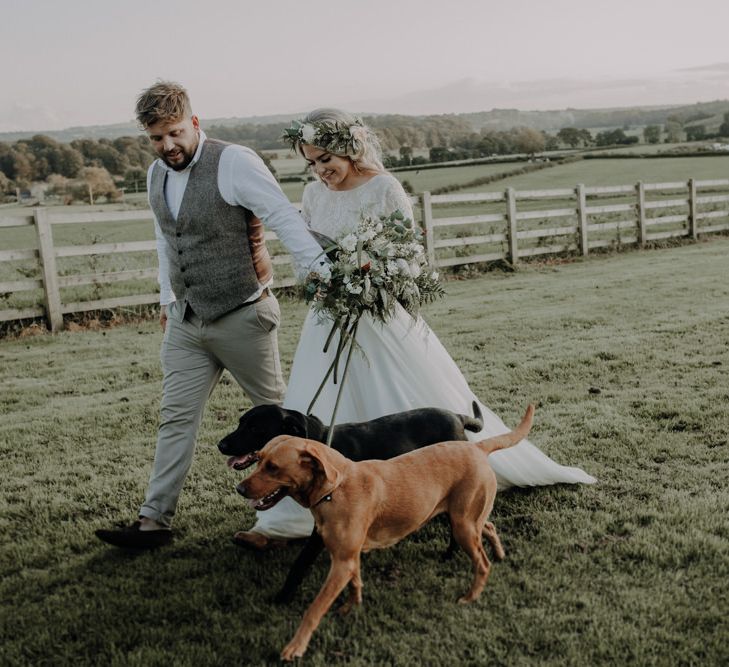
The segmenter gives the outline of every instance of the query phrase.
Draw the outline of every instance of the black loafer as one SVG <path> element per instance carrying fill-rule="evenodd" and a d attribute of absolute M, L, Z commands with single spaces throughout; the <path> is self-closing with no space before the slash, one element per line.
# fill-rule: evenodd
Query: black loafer
<path fill-rule="evenodd" d="M 169 544 L 172 540 L 172 531 L 168 529 L 160 529 L 145 531 L 141 530 L 141 521 L 136 521 L 129 526 L 109 530 L 107 529 L 99 529 L 95 531 L 96 536 L 103 541 L 116 547 L 130 549 L 154 549 Z"/>

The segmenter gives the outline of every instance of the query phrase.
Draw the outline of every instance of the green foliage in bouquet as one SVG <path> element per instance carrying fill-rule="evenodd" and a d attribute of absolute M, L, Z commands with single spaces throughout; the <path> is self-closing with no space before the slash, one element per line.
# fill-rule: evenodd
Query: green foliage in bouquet
<path fill-rule="evenodd" d="M 385 322 L 393 315 L 398 302 L 415 318 L 422 305 L 443 296 L 444 292 L 437 273 L 428 267 L 424 248 L 422 231 L 399 210 L 390 215 L 377 218 L 363 216 L 356 230 L 331 243 L 325 250 L 332 259 L 331 278 L 327 281 L 317 274 L 311 274 L 305 283 L 304 294 L 307 301 L 312 302 L 315 311 L 342 323 L 351 322 L 367 311 L 374 319 Z"/>

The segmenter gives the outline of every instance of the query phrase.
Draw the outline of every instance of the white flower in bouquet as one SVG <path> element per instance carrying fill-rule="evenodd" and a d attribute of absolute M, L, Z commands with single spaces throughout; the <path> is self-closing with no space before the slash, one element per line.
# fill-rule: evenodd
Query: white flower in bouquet
<path fill-rule="evenodd" d="M 339 242 L 339 246 L 344 250 L 348 252 L 353 252 L 357 247 L 358 238 L 354 233 L 350 233 L 343 237 Z"/>
<path fill-rule="evenodd" d="M 363 242 L 371 241 L 377 236 L 377 232 L 372 228 L 364 230 L 360 236 L 359 235 L 359 240 Z"/>
<path fill-rule="evenodd" d="M 305 298 L 312 302 L 315 311 L 333 320 L 336 326 L 346 328 L 358 320 L 361 315 L 367 312 L 375 319 L 384 322 L 391 317 L 398 302 L 412 315 L 416 316 L 421 305 L 443 295 L 443 289 L 433 271 L 428 270 L 420 229 L 397 210 L 392 215 L 379 218 L 363 215 L 355 230 L 332 242 L 333 249 L 330 280 L 323 280 L 313 273 L 305 286 Z"/>
<path fill-rule="evenodd" d="M 399 273 L 403 276 L 412 277 L 412 273 L 410 269 L 410 264 L 406 260 L 402 258 L 398 258 L 396 261 L 396 265 Z"/>
<path fill-rule="evenodd" d="M 346 288 L 349 293 L 357 295 L 363 292 L 363 285 L 356 285 L 351 282 L 348 282 L 344 284 Z"/>

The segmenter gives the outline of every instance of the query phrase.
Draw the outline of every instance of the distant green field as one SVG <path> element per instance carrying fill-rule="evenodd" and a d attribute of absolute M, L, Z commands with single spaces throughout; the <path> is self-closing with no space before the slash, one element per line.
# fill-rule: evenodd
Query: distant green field
<path fill-rule="evenodd" d="M 507 187 L 527 189 L 539 189 L 572 187 L 579 183 L 590 185 L 633 184 L 640 180 L 650 182 L 694 179 L 710 179 L 729 178 L 729 155 L 688 158 L 661 158 L 654 160 L 638 158 L 634 161 L 590 160 L 564 165 L 557 164 L 540 172 L 515 176 L 496 183 L 465 188 L 460 192 L 475 192 L 496 190 Z M 410 170 L 395 172 L 395 176 L 402 182 L 407 181 L 417 193 L 465 183 L 499 173 L 515 171 L 525 166 L 524 162 L 506 163 Z M 657 154 L 680 148 L 705 146 L 706 141 L 693 144 L 680 143 L 664 144 L 642 144 L 608 149 L 610 154 Z M 280 177 L 303 173 L 305 169 L 305 162 L 299 157 L 283 150 L 271 153 L 276 156 L 272 163 Z M 304 187 L 302 183 L 282 183 L 282 189 L 293 202 L 300 201 Z"/>
<path fill-rule="evenodd" d="M 473 192 L 499 190 L 508 187 L 519 189 L 541 189 L 573 187 L 580 183 L 593 186 L 604 185 L 629 185 L 642 181 L 650 183 L 679 181 L 691 178 L 702 180 L 725 179 L 729 178 L 729 156 L 716 157 L 665 158 L 655 159 L 601 159 L 582 160 L 527 174 L 507 178 L 497 184 L 465 189 L 461 192 Z"/>
<path fill-rule="evenodd" d="M 273 152 L 263 152 L 278 156 L 269 160 L 279 176 L 289 176 L 299 174 L 305 170 L 306 166 L 304 159 L 296 154 L 290 152 L 286 149 Z"/>
<path fill-rule="evenodd" d="M 290 183 L 286 182 L 280 183 L 281 187 L 283 191 L 289 199 L 291 201 L 295 203 L 300 203 L 302 196 L 305 183 L 303 181 L 301 182 Z"/>
<path fill-rule="evenodd" d="M 416 192 L 430 191 L 440 188 L 464 183 L 496 174 L 505 173 L 521 169 L 528 164 L 522 161 L 517 161 L 510 163 L 483 164 L 468 166 L 446 167 L 439 169 L 427 169 L 421 170 L 417 169 L 395 172 L 394 174 L 401 182 L 408 181 L 413 187 Z M 480 189 L 490 189 L 489 186 L 481 185 Z"/>
<path fill-rule="evenodd" d="M 628 154 L 632 154 L 636 153 L 643 154 L 654 154 L 673 151 L 680 148 L 684 149 L 691 144 L 681 143 L 660 143 L 656 144 L 636 144 L 625 146 L 611 148 L 605 151 L 609 153 Z M 702 145 L 706 142 L 702 142 L 696 146 Z"/>
<path fill-rule="evenodd" d="M 557 164 L 539 171 L 508 177 L 495 183 L 464 188 L 458 192 L 478 192 L 502 190 L 508 187 L 519 189 L 543 189 L 573 187 L 580 183 L 588 185 L 628 185 L 642 181 L 650 183 L 693 179 L 704 180 L 729 178 L 729 155 L 713 157 L 609 159 L 593 159 L 564 164 Z M 407 181 L 412 185 L 415 192 L 431 191 L 446 186 L 467 182 L 495 174 L 521 169 L 527 162 L 506 163 L 451 167 L 437 169 L 398 171 L 393 174 L 402 182 Z M 300 201 L 304 183 L 282 183 L 282 189 L 292 201 Z"/>

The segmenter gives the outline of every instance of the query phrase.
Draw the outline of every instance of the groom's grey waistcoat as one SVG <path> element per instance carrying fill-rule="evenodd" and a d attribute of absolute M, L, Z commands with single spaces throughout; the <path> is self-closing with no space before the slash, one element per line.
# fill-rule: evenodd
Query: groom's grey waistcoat
<path fill-rule="evenodd" d="M 218 166 L 222 152 L 229 144 L 214 140 L 205 140 L 198 162 L 192 166 L 177 218 L 173 218 L 165 199 L 164 188 L 167 170 L 157 163 L 153 169 L 150 186 L 149 201 L 168 246 L 170 283 L 178 301 L 186 301 L 204 322 L 210 322 L 244 304 L 272 275 L 270 259 L 263 238 L 264 232 L 261 222 L 243 207 L 229 205 L 223 198 L 218 188 Z"/>

